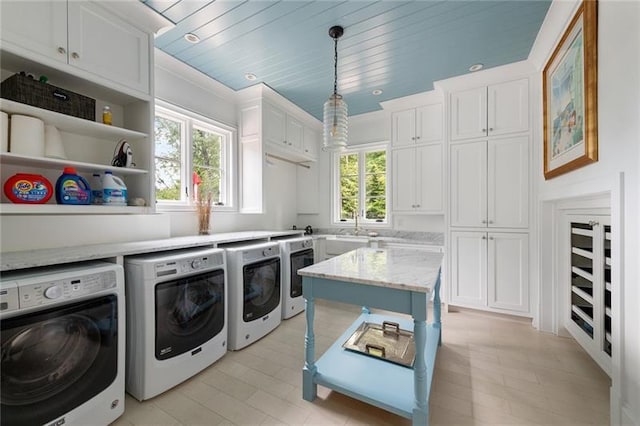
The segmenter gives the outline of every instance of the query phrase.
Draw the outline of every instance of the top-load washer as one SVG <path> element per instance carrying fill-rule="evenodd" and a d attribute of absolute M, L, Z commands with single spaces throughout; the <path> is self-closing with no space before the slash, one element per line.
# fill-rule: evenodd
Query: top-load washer
<path fill-rule="evenodd" d="M 125 369 L 125 304 L 124 275 L 122 266 L 110 263 L 93 261 L 81 263 L 5 272 L 0 275 L 0 295 L 1 359 L 0 422 L 3 426 L 20 425 L 69 425 L 108 424 L 124 413 Z"/>
<path fill-rule="evenodd" d="M 306 236 L 295 236 L 295 237 L 284 239 L 279 241 L 281 251 L 282 267 L 282 318 L 287 319 L 292 317 L 303 311 L 305 307 L 305 302 L 302 296 L 302 277 L 297 274 L 298 270 L 314 263 L 313 238 Z"/>
<path fill-rule="evenodd" d="M 281 322 L 281 265 L 279 244 L 275 242 L 256 243 L 251 241 L 237 244 L 225 245 L 228 265 L 229 283 L 229 350 L 237 350 L 243 348 L 258 340 L 276 328 Z"/>
<path fill-rule="evenodd" d="M 127 314 L 127 328 L 128 332 L 126 390 L 139 400 L 152 398 L 196 374 L 223 356 L 227 349 L 227 296 L 226 263 L 223 249 L 198 248 L 185 250 L 163 252 L 125 258 L 125 269 L 128 305 Z"/>

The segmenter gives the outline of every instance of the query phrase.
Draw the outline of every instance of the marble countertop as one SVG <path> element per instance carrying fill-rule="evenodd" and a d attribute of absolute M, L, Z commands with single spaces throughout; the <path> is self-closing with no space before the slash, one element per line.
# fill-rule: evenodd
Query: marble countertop
<path fill-rule="evenodd" d="M 216 247 L 222 244 L 247 240 L 266 240 L 291 235 L 301 235 L 304 231 L 296 230 L 287 231 L 250 231 L 223 233 L 200 236 L 179 237 L 155 240 L 102 244 L 21 251 L 17 252 L 5 252 L 0 254 L 0 271 L 4 271 L 92 260 L 154 252 L 203 246 Z"/>
<path fill-rule="evenodd" d="M 443 258 L 443 254 L 424 250 L 401 248 L 360 248 L 298 270 L 298 275 L 377 286 L 430 293 L 435 285 Z"/>

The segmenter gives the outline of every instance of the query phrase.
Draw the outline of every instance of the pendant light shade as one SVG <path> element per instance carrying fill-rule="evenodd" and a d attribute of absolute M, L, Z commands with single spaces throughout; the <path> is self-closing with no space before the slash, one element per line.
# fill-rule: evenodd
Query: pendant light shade
<path fill-rule="evenodd" d="M 347 134 L 348 116 L 347 105 L 342 96 L 337 93 L 337 62 L 338 58 L 337 49 L 337 40 L 342 36 L 344 31 L 342 27 L 338 26 L 334 26 L 329 29 L 329 34 L 334 40 L 334 92 L 324 104 L 323 124 L 323 150 L 328 151 L 339 151 L 344 150 L 347 146 Z"/>

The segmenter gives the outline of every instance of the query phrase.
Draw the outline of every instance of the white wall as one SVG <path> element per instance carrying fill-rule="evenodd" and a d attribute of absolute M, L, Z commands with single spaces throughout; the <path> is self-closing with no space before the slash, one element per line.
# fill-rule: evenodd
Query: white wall
<path fill-rule="evenodd" d="M 614 350 L 614 364 L 618 360 L 620 364 L 614 367 L 611 396 L 612 424 L 640 424 L 640 334 L 638 328 L 640 321 L 640 272 L 639 268 L 640 214 L 640 48 L 640 2 L 603 0 L 599 2 L 598 25 L 598 162 L 545 182 L 542 172 L 542 155 L 537 156 L 537 184 L 540 201 L 541 222 L 539 238 L 542 243 L 552 237 L 553 224 L 549 206 L 554 201 L 606 191 L 610 194 L 612 219 L 614 235 L 614 263 L 620 270 L 614 273 L 614 284 L 621 287 L 619 294 L 621 317 L 619 339 Z M 541 71 L 578 5 L 576 1 L 553 2 L 530 57 Z M 540 263 L 546 267 L 541 272 L 541 292 L 552 291 L 545 276 L 554 263 L 550 252 L 541 244 Z M 536 128 L 542 129 L 541 99 L 538 99 Z M 538 131 L 535 138 L 538 154 L 542 153 L 542 132 Z"/>

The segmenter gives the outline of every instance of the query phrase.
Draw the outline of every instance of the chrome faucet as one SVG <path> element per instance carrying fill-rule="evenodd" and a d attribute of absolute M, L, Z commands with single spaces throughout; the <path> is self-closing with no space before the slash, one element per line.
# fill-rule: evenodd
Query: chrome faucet
<path fill-rule="evenodd" d="M 358 236 L 359 235 L 361 230 L 359 226 L 359 214 L 357 213 L 354 214 L 355 224 L 354 235 Z"/>

